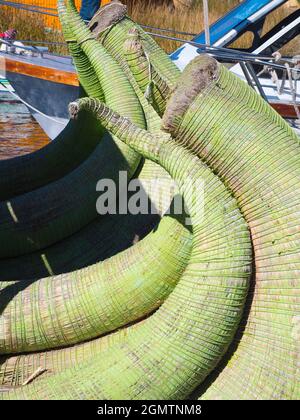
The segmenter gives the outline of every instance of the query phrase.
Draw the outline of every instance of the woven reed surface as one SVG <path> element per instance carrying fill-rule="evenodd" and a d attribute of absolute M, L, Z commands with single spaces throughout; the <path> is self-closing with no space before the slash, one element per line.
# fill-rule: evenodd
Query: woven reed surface
<path fill-rule="evenodd" d="M 46 146 L 36 152 L 1 161 L 0 164 L 0 200 L 5 200 L 40 187 L 46 184 L 57 180 L 73 170 L 87 158 L 97 146 L 102 133 L 101 128 L 91 117 L 82 115 L 80 119 L 69 122 L 67 126 L 57 138 Z"/>
<path fill-rule="evenodd" d="M 124 44 L 128 38 L 128 33 L 135 28 L 138 30 L 143 45 L 155 69 L 163 76 L 170 88 L 174 87 L 180 74 L 179 70 L 176 66 L 170 59 L 167 54 L 163 51 L 153 39 L 152 37 L 145 33 L 141 27 L 127 17 L 126 17 L 112 27 L 98 35 L 99 40 L 108 51 L 114 56 L 119 55 L 124 56 Z M 90 26 L 94 23 L 92 19 Z"/>
<path fill-rule="evenodd" d="M 11 388 L 20 386 L 32 375 L 39 369 L 45 370 L 42 375 L 36 378 L 35 382 L 72 367 L 78 363 L 90 360 L 100 353 L 110 351 L 113 346 L 122 342 L 127 339 L 128 335 L 132 334 L 136 327 L 144 321 L 140 321 L 135 324 L 104 336 L 84 343 L 68 347 L 50 351 L 30 353 L 29 354 L 13 356 L 0 356 L 0 385 Z"/>
<path fill-rule="evenodd" d="M 100 140 L 102 133 L 101 127 L 97 124 L 88 116 L 83 116 L 78 122 L 72 121 L 55 140 L 41 150 L 31 154 L 10 159 L 1 162 L 0 167 L 0 199 L 3 200 L 9 199 L 17 195 L 28 192 L 59 179 L 73 170 L 88 157 Z M 92 77 L 89 64 L 87 57 L 80 53 L 80 49 L 75 43 L 69 44 L 75 64 L 79 68 L 80 80 L 88 95 L 101 98 L 100 96 L 96 96 L 102 89 L 96 79 Z M 70 35 L 65 37 L 69 39 Z"/>
<path fill-rule="evenodd" d="M 171 90 L 167 84 L 152 65 L 149 56 L 147 59 L 147 54 L 143 47 L 139 33 L 137 28 L 135 28 L 128 34 L 128 38 L 124 45 L 124 55 L 128 64 L 128 66 L 140 89 L 146 96 L 149 102 L 160 115 L 163 115 L 167 100 L 170 95 Z"/>
<path fill-rule="evenodd" d="M 1 335 L 0 342 L 0 353 L 4 354 L 43 350 L 78 343 L 101 335 L 144 316 L 158 306 L 172 291 L 186 266 L 191 246 L 190 234 L 181 221 L 172 216 L 164 216 L 156 229 L 135 246 L 105 261 L 72 273 L 28 282 L 0 282 L 0 293 L 2 305 L 0 324 Z M 159 180 L 161 190 L 166 194 L 171 191 L 170 180 L 159 166 L 156 166 L 156 174 L 152 165 L 151 181 Z M 148 194 L 152 205 L 159 211 L 159 198 Z M 166 209 L 170 206 L 172 196 L 163 198 L 168 201 Z M 169 240 L 165 241 L 167 235 Z"/>
<path fill-rule="evenodd" d="M 158 159 L 161 165 L 168 170 L 173 178 L 181 182 L 188 176 L 192 179 L 192 183 L 182 191 L 189 206 L 189 211 L 193 221 L 193 249 L 189 263 L 177 286 L 158 311 L 137 328 L 133 332 L 122 344 L 113 346 L 112 351 L 100 354 L 93 359 L 80 365 L 80 371 L 74 368 L 32 385 L 4 395 L 3 397 L 42 398 L 181 398 L 188 395 L 200 380 L 205 377 L 215 365 L 227 347 L 240 318 L 247 290 L 251 264 L 251 246 L 247 227 L 239 212 L 235 201 L 217 177 L 204 165 L 185 150 L 172 144 L 167 144 L 161 148 L 156 157 L 151 154 L 146 142 L 145 151 L 146 157 Z M 199 180 L 203 178 L 205 187 L 204 219 L 195 206 L 191 190 Z M 122 139 L 125 135 L 128 142 L 128 131 L 119 129 L 115 133 Z M 74 388 L 70 382 L 70 377 L 77 384 Z M 205 258 L 210 255 L 209 263 Z M 102 367 L 100 372 L 100 358 Z"/>
<path fill-rule="evenodd" d="M 219 77 L 200 93 L 188 110 L 175 130 L 176 139 L 190 148 L 212 168 L 234 194 L 250 229 L 255 256 L 255 273 L 244 319 L 239 328 L 239 340 L 229 362 L 209 387 L 202 398 L 277 399 L 299 397 L 299 388 L 297 392 L 299 352 L 295 328 L 295 321 L 300 308 L 299 281 L 299 248 L 300 244 L 299 221 L 299 202 L 298 198 L 300 186 L 299 139 L 286 123 L 265 104 L 257 95 L 253 95 L 248 87 L 237 82 L 236 78 L 222 66 Z M 201 67 L 201 59 L 191 65 Z"/>
<path fill-rule="evenodd" d="M 73 174 L 43 188 L 11 200 L 9 204 L 17 218 L 17 222 L 7 207 L 7 203 L 3 203 L 0 213 L 1 220 L 0 229 L 0 258 L 11 257 L 32 252 L 52 244 L 72 234 L 84 226 L 96 217 L 95 201 L 96 197 L 95 185 L 99 179 L 104 178 L 115 180 L 118 185 L 118 171 L 127 170 L 130 178 L 136 170 L 140 157 L 122 143 L 111 143 L 110 151 L 106 142 L 102 142 L 90 158 L 85 161 Z M 91 39 L 81 45 L 94 68 L 100 83 L 106 103 L 123 115 L 129 117 L 139 126 L 145 128 L 146 124 L 143 110 L 133 89 L 117 62 L 111 57 L 97 41 Z M 78 42 L 82 42 L 90 33 L 79 17 L 73 14 L 69 19 L 71 29 L 76 30 Z M 110 73 L 110 78 L 106 78 L 106 72 Z M 101 63 L 105 62 L 105 70 Z M 118 90 L 114 89 L 117 82 Z"/>
<path fill-rule="evenodd" d="M 123 46 L 128 30 L 138 26 L 126 18 L 97 37 L 119 64 L 132 87 L 132 91 L 145 112 L 147 131 L 116 114 L 97 100 L 85 99 L 70 107 L 73 117 L 88 109 L 118 140 L 124 142 L 146 158 L 158 163 L 179 183 L 192 220 L 193 244 L 190 259 L 188 253 L 191 237 L 178 220 L 164 216 L 157 229 L 136 245 L 104 262 L 76 273 L 38 281 L 37 288 L 42 285 L 41 299 L 33 298 L 35 285 L 29 285 L 21 294 L 22 306 L 15 297 L 4 310 L 6 316 L 19 327 L 24 316 L 27 324 L 23 330 L 16 328 L 17 338 L 30 333 L 30 324 L 43 317 L 27 313 L 39 302 L 49 302 L 47 292 L 51 291 L 50 300 L 52 305 L 44 323 L 51 339 L 55 344 L 53 322 L 66 323 L 62 331 L 67 333 L 76 318 L 81 337 L 74 341 L 75 334 L 71 332 L 66 343 L 61 335 L 57 341 L 65 344 L 91 338 L 146 315 L 160 305 L 159 309 L 143 321 L 118 332 L 68 348 L 14 357 L 2 356 L 0 372 L 1 383 L 8 385 L 19 385 L 38 367 L 49 368 L 48 374 L 29 385 L 0 395 L 4 399 L 181 399 L 191 395 L 216 399 L 300 399 L 297 322 L 299 315 L 299 199 L 299 139 L 280 117 L 246 85 L 209 57 L 198 58 L 186 69 L 167 105 L 163 129 L 170 131 L 173 137 L 157 130 L 160 121 L 150 105 L 145 102 L 138 72 L 130 73 Z M 86 75 L 86 84 L 95 77 L 98 59 L 89 48 L 80 49 L 85 43 L 92 48 L 97 42 L 87 40 L 88 31 L 79 23 L 70 0 L 68 6 L 68 21 L 81 47 L 73 50 L 82 60 L 82 69 L 90 61 L 92 67 Z M 155 43 L 140 30 L 143 45 L 157 74 L 173 89 L 179 75 L 165 54 L 155 47 Z M 195 199 L 195 188 L 202 188 L 204 200 L 201 212 Z M 150 174 L 159 167 L 147 160 L 145 166 Z M 68 302 L 62 302 L 62 285 L 67 288 Z M 95 91 L 101 100 L 103 79 Z M 145 281 L 141 286 L 134 283 L 141 273 Z M 80 285 L 79 290 L 72 289 L 70 278 Z M 89 325 L 88 317 L 94 319 L 97 324 Z M 163 100 L 157 109 L 159 114 L 164 106 Z M 19 309 L 20 320 L 14 316 Z M 150 197 L 158 203 L 158 197 Z"/>
<path fill-rule="evenodd" d="M 161 212 L 160 203 L 155 204 L 153 195 L 149 201 L 149 207 L 152 203 L 158 210 L 158 214 L 139 215 L 123 214 L 98 216 L 95 220 L 73 235 L 53 245 L 38 252 L 8 259 L 2 259 L 0 263 L 0 280 L 13 280 L 36 279 L 53 274 L 58 274 L 73 271 L 80 268 L 85 267 L 110 257 L 122 251 L 135 243 L 146 235 L 152 228 L 156 226 L 160 218 L 159 212 Z M 152 162 L 146 161 L 137 175 L 141 183 L 146 186 L 151 178 L 154 170 Z M 162 179 L 166 174 L 162 172 Z M 118 235 L 114 234 L 118 231 Z"/>
<path fill-rule="evenodd" d="M 142 238 L 149 230 L 157 218 L 152 215 L 143 215 L 133 216 L 129 214 L 127 215 L 117 215 L 112 218 L 106 218 L 104 224 L 100 217 L 76 234 L 37 253 L 25 255 L 16 259 L 11 258 L 1 261 L 0 268 L 0 279 L 5 280 L 20 279 L 38 277 L 49 275 L 49 265 L 52 273 L 58 274 L 63 272 L 70 271 L 95 263 L 111 256 L 121 251 L 136 242 L 137 238 Z M 161 124 L 161 120 L 148 103 L 128 70 L 128 66 L 124 59 L 117 57 L 126 75 L 128 76 L 133 87 L 145 112 L 148 130 L 153 131 L 158 130 Z M 153 169 L 154 164 L 147 161 L 143 168 L 143 174 L 138 177 L 142 182 L 146 175 L 149 181 L 153 176 L 152 171 L 157 172 L 157 168 Z M 118 232 L 118 236 L 110 234 L 114 229 Z M 101 86 L 98 82 L 97 86 Z"/>
<path fill-rule="evenodd" d="M 96 218 L 97 214 L 95 205 L 98 195 L 95 187 L 98 181 L 103 178 L 112 178 L 118 182 L 119 176 L 115 169 L 127 171 L 130 179 L 136 169 L 139 159 L 136 154 L 121 152 L 109 136 L 106 136 L 89 157 L 77 168 L 66 176 L 45 186 L 14 198 L 6 202 L 0 203 L 0 258 L 12 257 L 42 249 L 72 234 Z"/>
<path fill-rule="evenodd" d="M 67 42 L 69 50 L 73 60 L 74 65 L 77 71 L 79 81 L 85 92 L 89 96 L 103 100 L 104 100 L 104 94 L 101 86 L 99 82 L 98 77 L 94 69 L 91 65 L 90 61 L 86 54 L 82 50 L 82 49 L 75 40 L 76 39 L 74 33 L 70 27 L 68 23 L 67 9 L 64 2 L 58 1 L 57 7 L 58 11 L 59 18 L 62 25 L 62 29 L 65 41 Z"/>
<path fill-rule="evenodd" d="M 109 25 L 109 19 L 108 15 L 114 6 L 111 3 L 110 7 L 106 6 L 101 9 L 101 13 L 94 16 L 89 25 L 92 32 L 106 49 L 116 60 L 119 63 L 134 89 L 145 112 L 148 125 L 151 132 L 152 121 L 148 121 L 154 110 L 152 106 L 149 107 L 149 102 L 145 100 L 145 93 L 141 87 L 139 82 L 132 73 L 132 69 L 128 64 L 128 55 L 126 51 L 126 44 L 128 43 L 129 33 L 137 32 L 142 47 L 151 63 L 151 67 L 157 77 L 155 79 L 161 87 L 161 78 L 163 74 L 163 83 L 170 90 L 175 87 L 180 72 L 174 63 L 170 60 L 168 56 L 157 44 L 152 38 L 145 33 L 141 27 L 126 16 L 112 26 Z M 155 105 L 155 110 L 161 116 L 165 108 L 165 104 L 162 100 L 157 102 L 153 101 L 151 105 Z M 108 30 L 98 31 L 98 22 L 103 29 L 102 19 L 107 19 Z M 165 93 L 165 86 L 161 89 Z"/>

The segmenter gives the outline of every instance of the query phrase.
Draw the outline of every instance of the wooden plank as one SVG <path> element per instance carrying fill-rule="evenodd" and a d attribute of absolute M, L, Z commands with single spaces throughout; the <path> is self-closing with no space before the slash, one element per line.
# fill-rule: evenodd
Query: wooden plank
<path fill-rule="evenodd" d="M 53 82 L 68 85 L 75 86 L 79 86 L 78 78 L 76 73 L 72 72 L 68 72 L 51 68 L 36 65 L 19 61 L 8 59 L 10 58 L 5 58 L 5 63 L 3 63 L 7 72 L 13 72 Z"/>
<path fill-rule="evenodd" d="M 276 102 L 271 102 L 270 104 L 274 110 L 275 109 L 283 118 L 286 118 L 297 119 L 297 115 L 294 106 L 291 104 L 282 103 Z"/>

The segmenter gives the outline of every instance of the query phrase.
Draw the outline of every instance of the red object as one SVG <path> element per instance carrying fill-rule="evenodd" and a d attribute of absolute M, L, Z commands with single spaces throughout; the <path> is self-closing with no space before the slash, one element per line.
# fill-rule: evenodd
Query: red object
<path fill-rule="evenodd" d="M 0 38 L 10 40 L 14 40 L 16 37 L 17 31 L 14 29 L 9 29 L 3 33 L 0 33 Z"/>

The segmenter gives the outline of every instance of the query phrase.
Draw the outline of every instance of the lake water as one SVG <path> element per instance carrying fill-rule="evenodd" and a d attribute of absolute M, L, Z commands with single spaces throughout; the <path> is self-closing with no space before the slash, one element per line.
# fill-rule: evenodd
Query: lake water
<path fill-rule="evenodd" d="M 8 93 L 0 92 L 0 160 L 11 158 L 16 156 L 30 153 L 46 145 L 49 141 L 49 139 L 37 123 L 31 116 L 26 107 L 15 99 L 12 95 Z"/>

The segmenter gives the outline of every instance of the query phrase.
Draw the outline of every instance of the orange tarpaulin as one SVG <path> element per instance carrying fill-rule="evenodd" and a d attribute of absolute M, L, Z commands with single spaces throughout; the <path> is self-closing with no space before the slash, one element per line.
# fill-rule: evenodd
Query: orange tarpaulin
<path fill-rule="evenodd" d="M 56 9 L 57 5 L 57 0 L 13 0 L 14 2 L 43 7 Z M 46 27 L 59 28 L 60 26 L 58 18 L 50 16 L 43 16 L 44 21 Z M 74 0 L 77 7 L 79 9 L 81 5 L 81 0 Z M 106 4 L 110 2 L 112 0 L 101 0 L 101 6 Z M 52 13 L 51 9 L 49 12 Z"/>

